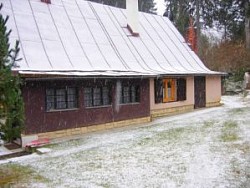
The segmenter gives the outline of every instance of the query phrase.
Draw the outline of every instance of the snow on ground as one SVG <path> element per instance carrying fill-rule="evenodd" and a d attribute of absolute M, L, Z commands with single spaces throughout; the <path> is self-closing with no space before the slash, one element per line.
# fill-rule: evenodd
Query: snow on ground
<path fill-rule="evenodd" d="M 15 186 L 38 187 L 133 187 L 139 188 L 144 187 L 209 187 L 250 187 L 250 97 L 244 98 L 240 96 L 225 96 L 222 101 L 224 105 L 220 107 L 197 110 L 193 112 L 175 116 L 158 119 L 150 123 L 134 127 L 128 127 L 84 135 L 79 139 L 64 142 L 50 146 L 51 152 L 41 155 L 35 154 L 4 161 L 0 166 L 8 162 L 24 167 L 28 167 L 45 179 L 36 179 L 28 178 L 18 182 Z"/>

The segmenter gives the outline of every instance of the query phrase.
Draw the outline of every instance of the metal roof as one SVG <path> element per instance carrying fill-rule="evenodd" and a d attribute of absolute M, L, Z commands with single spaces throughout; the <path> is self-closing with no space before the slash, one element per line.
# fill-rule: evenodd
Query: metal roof
<path fill-rule="evenodd" d="M 209 74 L 218 74 L 218 72 L 211 71 L 207 69 L 198 57 L 189 47 L 182 36 L 168 18 L 156 15 L 140 12 L 139 15 L 140 22 L 139 37 L 132 36 L 128 30 L 125 10 L 84 0 L 52 0 L 50 4 L 43 3 L 39 0 L 0 0 L 4 5 L 2 11 L 3 15 L 9 15 L 8 28 L 13 30 L 10 37 L 12 44 L 16 39 L 20 40 L 20 46 L 21 50 L 20 57 L 23 59 L 18 63 L 19 67 L 14 69 L 21 74 L 29 74 L 83 76 L 136 76 L 140 75 L 149 76 L 166 75 Z"/>

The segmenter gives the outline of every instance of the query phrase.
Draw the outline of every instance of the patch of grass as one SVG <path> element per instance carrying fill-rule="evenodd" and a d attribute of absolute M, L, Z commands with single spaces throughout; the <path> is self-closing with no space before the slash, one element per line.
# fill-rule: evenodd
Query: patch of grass
<path fill-rule="evenodd" d="M 231 116 L 244 115 L 244 114 L 248 115 L 250 110 L 250 107 L 244 107 L 240 108 L 236 108 L 229 111 L 229 115 Z"/>
<path fill-rule="evenodd" d="M 223 127 L 223 129 L 228 130 L 234 129 L 238 128 L 238 125 L 236 121 L 229 120 L 229 121 L 224 122 Z"/>
<path fill-rule="evenodd" d="M 34 182 L 46 182 L 50 181 L 37 173 L 31 168 L 27 166 L 23 166 L 16 164 L 5 164 L 0 166 L 0 187 L 14 185 L 21 182 L 22 183 L 27 183 L 32 180 Z"/>
<path fill-rule="evenodd" d="M 220 139 L 224 142 L 230 142 L 238 140 L 239 138 L 237 134 L 238 133 L 230 132 L 225 132 L 227 133 L 223 133 L 220 138 L 222 138 Z"/>
<path fill-rule="evenodd" d="M 239 139 L 238 132 L 238 125 L 236 121 L 229 120 L 229 121 L 224 122 L 223 126 L 221 132 L 222 130 L 222 133 L 220 137 L 220 139 L 224 142 L 230 142 L 235 141 Z"/>
<path fill-rule="evenodd" d="M 183 136 L 188 134 L 189 131 L 190 133 L 189 129 L 185 128 L 175 128 L 173 129 L 167 130 L 160 132 L 155 132 L 155 134 L 154 135 L 150 137 L 146 137 L 141 139 L 137 142 L 134 144 L 141 146 L 150 146 L 148 145 L 155 146 L 161 144 L 166 144 L 170 143 L 180 141 L 178 140 L 183 139 Z"/>
<path fill-rule="evenodd" d="M 151 140 L 152 138 L 147 137 L 142 139 L 138 142 L 138 145 L 145 145 L 150 143 L 151 142 L 153 141 Z"/>
<path fill-rule="evenodd" d="M 106 183 L 102 183 L 98 185 L 101 187 L 106 188 L 110 188 L 112 186 L 110 184 Z"/>
<path fill-rule="evenodd" d="M 84 144 L 84 143 L 83 139 L 73 139 L 66 142 L 58 143 L 54 143 L 44 146 L 47 148 L 54 149 L 58 149 L 65 148 L 65 144 L 68 148 L 68 146 L 72 146 L 73 147 L 78 146 L 82 144 Z"/>
<path fill-rule="evenodd" d="M 205 121 L 203 127 L 204 128 L 210 128 L 214 126 L 216 122 L 213 120 L 209 121 Z"/>
<path fill-rule="evenodd" d="M 232 147 L 241 151 L 242 152 L 244 153 L 242 154 L 250 155 L 250 143 L 248 142 L 243 142 L 245 143 L 237 144 L 232 145 Z"/>
<path fill-rule="evenodd" d="M 245 107 L 243 108 L 236 108 L 229 111 L 230 114 L 233 115 L 241 114 L 245 112 L 247 108 Z"/>
<path fill-rule="evenodd" d="M 176 128 L 166 131 L 162 132 L 157 135 L 160 140 L 166 139 L 169 140 L 176 140 L 181 138 L 183 133 L 188 129 L 185 128 Z"/>

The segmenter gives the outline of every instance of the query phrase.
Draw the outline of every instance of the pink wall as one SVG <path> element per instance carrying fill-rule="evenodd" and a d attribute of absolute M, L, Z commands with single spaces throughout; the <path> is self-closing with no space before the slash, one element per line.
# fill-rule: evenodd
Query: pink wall
<path fill-rule="evenodd" d="M 206 103 L 217 102 L 219 102 L 221 99 L 221 76 L 207 76 L 206 79 Z"/>
<path fill-rule="evenodd" d="M 166 103 L 155 104 L 155 100 L 154 85 L 154 79 L 150 79 L 150 110 L 154 110 L 168 108 L 183 106 L 188 105 L 194 105 L 194 78 L 192 77 L 187 77 L 187 100 L 183 101 L 174 102 Z"/>

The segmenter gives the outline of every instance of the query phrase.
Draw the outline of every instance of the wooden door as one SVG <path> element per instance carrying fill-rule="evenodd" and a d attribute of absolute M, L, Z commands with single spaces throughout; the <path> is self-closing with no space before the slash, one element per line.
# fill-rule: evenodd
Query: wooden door
<path fill-rule="evenodd" d="M 194 78 L 195 99 L 194 98 L 195 103 L 194 107 L 197 108 L 201 108 L 206 106 L 206 88 L 205 79 L 206 81 L 205 77 L 201 76 L 198 76 Z"/>

